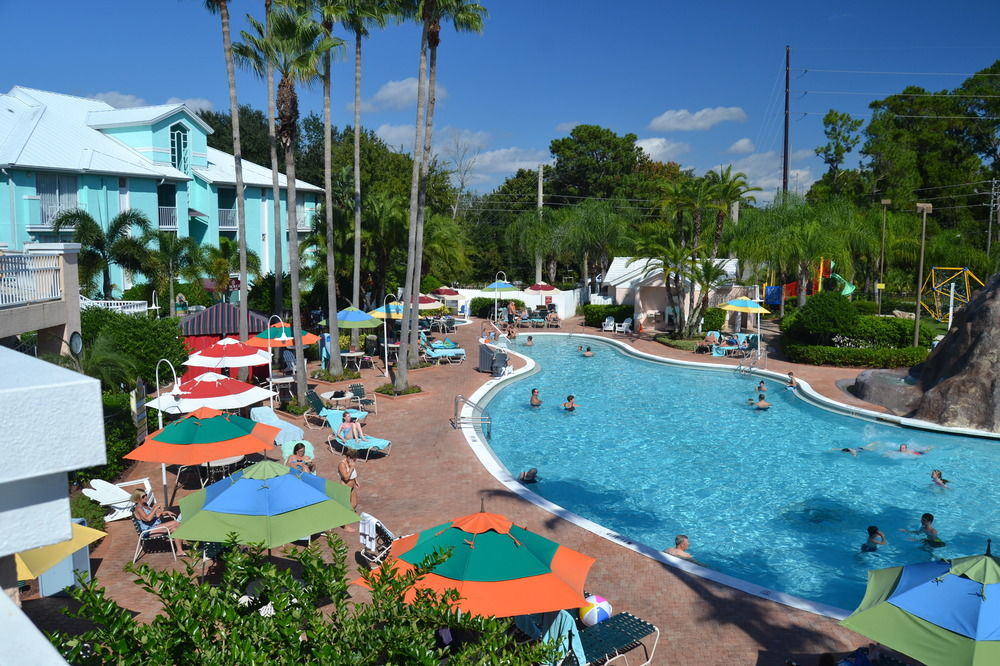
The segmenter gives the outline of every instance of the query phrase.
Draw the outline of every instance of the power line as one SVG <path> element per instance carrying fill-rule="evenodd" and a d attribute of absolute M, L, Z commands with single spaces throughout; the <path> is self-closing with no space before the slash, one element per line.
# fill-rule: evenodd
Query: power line
<path fill-rule="evenodd" d="M 934 211 L 955 209 L 970 208 L 989 206 L 991 206 L 991 203 L 979 203 L 981 204 L 976 204 L 960 205 L 944 207 L 935 207 Z"/>
<path fill-rule="evenodd" d="M 970 73 L 948 72 L 914 72 L 892 71 L 841 70 L 837 69 L 797 68 L 792 68 L 793 71 L 800 71 L 804 73 L 814 72 L 821 73 L 857 74 L 876 75 L 901 75 L 924 76 L 1000 76 L 1000 73 Z"/>
<path fill-rule="evenodd" d="M 980 98 L 987 99 L 1000 98 L 1000 95 L 976 95 L 956 94 L 948 92 L 940 93 L 893 93 L 871 92 L 849 91 L 806 90 L 793 90 L 794 93 L 801 93 L 802 95 L 811 94 L 848 95 L 896 97 L 917 97 Z"/>
<path fill-rule="evenodd" d="M 965 192 L 938 196 L 927 198 L 921 197 L 920 202 L 926 202 L 944 199 L 960 197 L 971 197 L 987 195 L 991 195 L 993 193 L 986 191 L 982 192 L 977 192 L 971 193 Z"/>
<path fill-rule="evenodd" d="M 948 185 L 929 187 L 923 188 L 919 188 L 912 190 L 913 192 L 935 190 L 939 189 L 943 189 L 966 186 L 969 185 L 974 185 L 986 183 L 991 183 L 993 180 L 980 180 L 982 181 L 977 181 L 966 183 Z"/>
<path fill-rule="evenodd" d="M 934 119 L 981 120 L 1000 121 L 1000 117 L 996 116 L 950 116 L 898 114 L 885 113 L 879 115 L 885 115 L 896 118 L 919 119 Z M 809 115 L 825 116 L 828 112 L 818 112 L 796 111 L 792 113 L 804 116 Z M 849 116 L 861 118 L 870 118 L 877 114 L 863 114 L 847 113 Z"/>

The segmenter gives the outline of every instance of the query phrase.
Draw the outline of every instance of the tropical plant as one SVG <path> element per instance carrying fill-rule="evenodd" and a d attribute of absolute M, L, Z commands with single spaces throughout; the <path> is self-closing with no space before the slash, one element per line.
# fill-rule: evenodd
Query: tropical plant
<path fill-rule="evenodd" d="M 508 244 L 516 248 L 534 262 L 534 283 L 542 282 L 543 263 L 546 256 L 554 247 L 553 239 L 554 221 L 556 210 L 551 208 L 542 208 L 535 210 L 530 210 L 519 213 L 506 230 Z"/>
<path fill-rule="evenodd" d="M 707 182 L 711 185 L 713 197 L 716 203 L 716 214 L 715 227 L 710 258 L 714 260 L 718 255 L 718 248 L 723 235 L 724 225 L 733 205 L 743 201 L 755 201 L 752 196 L 747 196 L 748 192 L 758 191 L 762 188 L 749 186 L 746 180 L 746 174 L 739 172 L 733 174 L 731 165 L 722 169 L 709 171 L 706 175 Z"/>
<path fill-rule="evenodd" d="M 97 308 L 88 308 L 81 311 L 81 333 L 86 345 L 105 336 L 110 340 L 110 349 L 127 356 L 135 365 L 135 373 L 126 384 L 133 385 L 136 375 L 151 384 L 156 372 L 156 366 L 160 359 L 166 359 L 179 369 L 188 356 L 178 318 L 148 318 Z"/>
<path fill-rule="evenodd" d="M 261 273 L 261 268 L 259 256 L 252 250 L 248 251 L 243 262 L 236 242 L 226 237 L 220 237 L 218 247 L 212 246 L 203 247 L 201 255 L 201 269 L 207 277 L 215 282 L 216 295 L 224 301 L 231 274 L 238 272 L 241 264 L 245 262 L 249 276 L 259 280 Z"/>
<path fill-rule="evenodd" d="M 641 230 L 635 246 L 635 256 L 629 263 L 644 261 L 644 277 L 659 274 L 666 290 L 668 310 L 676 313 L 676 325 L 678 331 L 685 332 L 687 319 L 683 305 L 684 285 L 684 278 L 690 271 L 692 264 L 690 249 L 679 244 L 672 238 L 664 234 L 663 230 L 648 225 Z"/>
<path fill-rule="evenodd" d="M 423 248 L 423 261 L 424 273 L 421 284 L 432 273 L 448 282 L 466 277 L 471 269 L 471 263 L 467 254 L 468 242 L 463 228 L 451 216 L 439 214 L 431 214 L 427 218 Z"/>
<path fill-rule="evenodd" d="M 695 261 L 686 276 L 690 284 L 690 294 L 694 293 L 696 287 L 701 297 L 689 311 L 685 329 L 685 335 L 690 336 L 694 334 L 701 322 L 702 317 L 708 306 L 710 291 L 726 281 L 727 275 L 715 260 L 708 258 L 703 258 Z"/>
<path fill-rule="evenodd" d="M 97 379 L 101 382 L 102 390 L 109 391 L 125 391 L 135 383 L 137 364 L 127 350 L 118 348 L 109 333 L 102 333 L 92 340 L 86 341 L 80 354 L 44 354 L 42 359 Z"/>
<path fill-rule="evenodd" d="M 74 229 L 74 242 L 79 243 L 81 248 L 78 261 L 81 269 L 80 285 L 88 285 L 98 273 L 102 276 L 102 292 L 105 299 L 112 299 L 114 289 L 110 275 L 110 266 L 115 264 L 128 271 L 141 271 L 147 256 L 146 248 L 140 239 L 131 235 L 134 228 L 144 233 L 149 231 L 151 225 L 149 219 L 140 211 L 132 209 L 121 212 L 110 221 L 107 231 L 87 212 L 81 209 L 72 209 L 59 214 L 52 220 L 52 229 L 56 232 L 69 228 Z"/>
<path fill-rule="evenodd" d="M 245 192 L 242 168 L 242 156 L 238 105 L 235 75 L 233 47 L 231 42 L 230 19 L 227 0 L 205 0 L 206 9 L 214 14 L 218 12 L 220 16 L 228 84 L 233 140 L 238 232 L 238 270 L 240 278 L 239 295 L 239 337 L 243 340 L 248 339 L 248 316 L 247 303 L 248 289 L 245 202 Z"/>
<path fill-rule="evenodd" d="M 175 283 L 179 277 L 192 282 L 199 279 L 202 260 L 201 249 L 192 237 L 166 231 L 157 230 L 146 232 L 140 242 L 148 249 L 143 272 L 161 294 L 167 293 L 169 298 L 169 316 L 176 316 Z"/>

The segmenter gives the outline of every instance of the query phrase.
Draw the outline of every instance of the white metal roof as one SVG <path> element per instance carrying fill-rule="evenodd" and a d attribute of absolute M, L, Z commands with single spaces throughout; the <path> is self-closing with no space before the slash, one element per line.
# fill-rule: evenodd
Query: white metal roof
<path fill-rule="evenodd" d="M 194 167 L 193 171 L 209 183 L 235 185 L 235 165 L 233 156 L 222 151 L 209 147 L 207 151 L 208 168 Z M 242 165 L 244 184 L 247 186 L 264 187 L 268 188 L 272 186 L 271 170 L 243 159 Z M 297 191 L 322 192 L 322 189 L 306 182 L 296 179 L 296 187 Z M 279 173 L 279 186 L 284 189 L 288 183 L 285 175 Z"/>
<path fill-rule="evenodd" d="M 188 176 L 168 165 L 154 164 L 137 152 L 87 124 L 87 116 L 92 112 L 114 111 L 113 107 L 101 101 L 16 86 L 9 93 L 0 96 L 0 166 L 14 166 L 33 169 L 72 172 L 89 172 L 152 177 L 176 180 L 191 180 Z"/>
<path fill-rule="evenodd" d="M 651 264 L 644 258 L 615 257 L 610 264 L 606 274 L 602 280 L 602 284 L 617 287 L 629 287 L 639 283 L 648 275 L 653 267 L 659 265 L 659 260 L 652 260 Z"/>
<path fill-rule="evenodd" d="M 114 127 L 139 126 L 154 124 L 180 111 L 184 111 L 188 117 L 201 127 L 208 135 L 215 131 L 194 112 L 182 103 L 160 105 L 92 111 L 88 113 L 87 120 L 88 125 L 98 129 Z"/>

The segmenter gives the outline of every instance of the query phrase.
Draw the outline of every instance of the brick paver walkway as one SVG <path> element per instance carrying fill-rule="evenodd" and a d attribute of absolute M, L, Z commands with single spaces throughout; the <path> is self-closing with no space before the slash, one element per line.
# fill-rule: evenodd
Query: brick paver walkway
<path fill-rule="evenodd" d="M 745 594 L 686 573 L 624 549 L 516 497 L 483 469 L 460 433 L 448 425 L 455 394 L 471 395 L 488 377 L 475 371 L 479 322 L 452 334 L 470 353 L 464 365 L 435 367 L 413 371 L 410 380 L 426 389 L 421 395 L 399 399 L 378 398 L 378 414 L 369 417 L 366 432 L 394 441 L 390 457 L 359 463 L 360 509 L 376 515 L 398 534 L 414 532 L 452 518 L 479 510 L 482 501 L 488 510 L 506 515 L 519 524 L 596 558 L 586 586 L 611 600 L 616 611 L 629 611 L 657 625 L 662 633 L 655 663 L 681 663 L 693 665 L 740 664 L 782 664 L 791 656 L 801 664 L 814 663 L 815 655 L 825 651 L 845 651 L 866 643 L 865 639 L 838 626 L 834 621 Z M 160 611 L 155 600 L 132 583 L 132 577 L 122 570 L 134 551 L 136 536 L 130 521 L 120 521 L 107 525 L 109 535 L 92 554 L 96 576 L 114 598 L 147 621 Z M 772 360 L 768 369 L 786 372 L 790 369 L 822 393 L 835 399 L 871 407 L 841 392 L 835 382 L 852 377 L 858 370 L 799 366 Z M 29 594 L 23 609 L 43 628 L 78 626 L 54 612 L 68 602 L 57 599 L 31 599 Z M 327 450 L 324 431 L 306 430 L 307 437 L 316 444 L 318 473 L 335 479 L 338 457 Z M 645 336 L 627 339 L 637 349 L 663 356 L 733 364 L 665 347 Z M 140 462 L 128 474 L 129 478 L 148 476 L 158 484 L 159 465 Z M 169 554 L 146 554 L 142 560 L 156 567 L 174 567 Z M 385 381 L 367 368 L 362 379 L 369 390 Z M 352 548 L 352 558 L 357 548 L 357 535 L 338 530 Z M 567 323 L 563 330 L 593 333 L 574 320 Z M 356 589 L 359 599 L 366 592 Z"/>

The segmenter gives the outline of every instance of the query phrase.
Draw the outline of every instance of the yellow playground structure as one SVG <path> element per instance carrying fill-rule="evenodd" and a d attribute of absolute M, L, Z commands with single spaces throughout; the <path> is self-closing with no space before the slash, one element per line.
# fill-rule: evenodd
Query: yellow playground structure
<path fill-rule="evenodd" d="M 949 318 L 951 304 L 963 305 L 968 303 L 974 290 L 984 284 L 970 269 L 963 267 L 932 267 L 923 284 L 921 305 L 926 312 L 937 321 L 944 322 Z"/>

